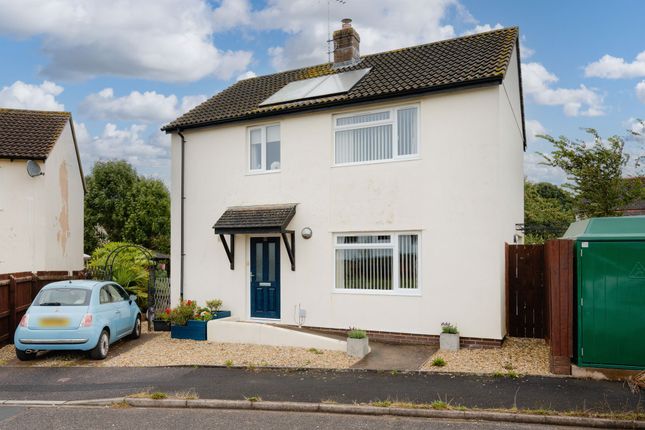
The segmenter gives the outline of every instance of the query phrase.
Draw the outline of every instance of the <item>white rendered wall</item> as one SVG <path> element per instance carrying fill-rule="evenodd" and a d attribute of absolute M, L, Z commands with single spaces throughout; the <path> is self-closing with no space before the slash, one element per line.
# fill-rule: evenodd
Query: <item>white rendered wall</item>
<path fill-rule="evenodd" d="M 0 273 L 9 273 L 25 271 L 78 270 L 83 268 L 83 211 L 84 193 L 70 126 L 68 122 L 46 161 L 37 161 L 45 175 L 33 178 L 29 177 L 26 170 L 26 160 L 0 160 Z"/>
<path fill-rule="evenodd" d="M 308 312 L 304 325 L 340 328 L 355 326 L 365 329 L 438 335 L 443 320 L 459 325 L 462 336 L 500 339 L 504 334 L 503 314 L 504 290 L 504 242 L 511 242 L 522 202 L 512 187 L 501 185 L 509 178 L 499 170 L 510 168 L 503 164 L 501 152 L 500 86 L 495 85 L 474 89 L 446 92 L 402 101 L 282 116 L 266 121 L 251 121 L 186 131 L 185 269 L 184 298 L 202 301 L 218 296 L 235 317 L 250 318 L 248 236 L 236 236 L 235 270 L 231 270 L 220 240 L 213 233 L 212 226 L 228 206 L 298 202 L 296 215 L 289 226 L 296 231 L 296 272 L 291 271 L 287 254 L 281 242 L 281 323 L 293 324 L 297 305 Z M 421 233 L 420 290 L 417 296 L 334 293 L 332 233 L 415 230 Z M 340 167 L 332 167 L 333 114 L 409 103 L 418 103 L 421 126 L 420 158 L 415 160 Z M 264 123 L 281 125 L 281 173 L 248 174 L 247 127 Z M 179 298 L 180 239 L 179 230 L 180 188 L 180 139 L 175 132 L 172 137 L 172 273 L 173 303 Z M 515 137 L 512 171 L 521 170 L 521 137 Z M 313 230 L 313 238 L 304 241 L 299 233 L 305 225 Z"/>

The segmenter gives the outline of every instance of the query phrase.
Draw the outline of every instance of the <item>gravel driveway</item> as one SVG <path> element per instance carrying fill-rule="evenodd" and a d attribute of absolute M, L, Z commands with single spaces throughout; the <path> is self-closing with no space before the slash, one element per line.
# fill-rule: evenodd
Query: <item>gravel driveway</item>
<path fill-rule="evenodd" d="M 510 376 L 515 374 L 526 375 L 550 375 L 549 368 L 549 347 L 543 339 L 514 338 L 510 337 L 504 341 L 502 348 L 482 349 L 461 349 L 455 352 L 440 350 L 434 353 L 424 365 L 423 370 L 439 372 L 462 372 L 484 374 L 498 374 Z M 437 358 L 443 358 L 447 364 L 443 367 L 433 366 L 432 361 Z"/>
<path fill-rule="evenodd" d="M 108 357 L 102 361 L 88 360 L 83 352 L 50 352 L 40 355 L 35 361 L 21 362 L 16 359 L 13 344 L 0 348 L 0 365 L 46 367 L 85 366 L 98 367 L 129 367 L 152 366 L 197 365 L 237 366 L 252 367 L 324 368 L 347 368 L 359 361 L 343 352 L 302 348 L 223 343 L 213 343 L 201 341 L 171 339 L 168 332 L 147 333 L 144 328 L 141 338 L 137 340 L 125 340 L 112 345 Z"/>

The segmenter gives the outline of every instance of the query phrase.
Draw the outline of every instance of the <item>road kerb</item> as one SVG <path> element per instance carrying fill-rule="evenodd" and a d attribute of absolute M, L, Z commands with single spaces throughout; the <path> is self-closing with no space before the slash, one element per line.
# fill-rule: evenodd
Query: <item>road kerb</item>
<path fill-rule="evenodd" d="M 467 420 L 480 420 L 494 422 L 506 422 L 532 424 L 544 424 L 593 428 L 632 429 L 645 429 L 645 421 L 633 421 L 583 417 L 550 415 L 536 415 L 505 412 L 442 410 L 416 408 L 382 407 L 354 404 L 292 402 L 233 400 L 203 399 L 188 400 L 184 399 L 159 399 L 121 397 L 115 398 L 71 401 L 25 400 L 0 400 L 0 406 L 38 406 L 61 407 L 94 406 L 110 406 L 116 403 L 124 402 L 133 407 L 178 408 L 226 409 L 233 410 L 237 409 L 294 412 L 313 412 L 361 415 L 384 415 L 410 417 Z"/>

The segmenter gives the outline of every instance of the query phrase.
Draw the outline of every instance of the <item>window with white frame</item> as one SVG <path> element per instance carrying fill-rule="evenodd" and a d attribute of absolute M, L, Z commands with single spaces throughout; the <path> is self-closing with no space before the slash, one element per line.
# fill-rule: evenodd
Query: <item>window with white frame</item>
<path fill-rule="evenodd" d="M 249 128 L 249 171 L 254 172 L 280 170 L 280 125 L 266 125 L 268 126 L 255 127 Z"/>
<path fill-rule="evenodd" d="M 335 135 L 334 151 L 336 165 L 351 164 L 416 157 L 418 153 L 419 128 L 418 121 L 418 106 L 406 106 L 397 108 L 338 116 L 334 117 Z"/>
<path fill-rule="evenodd" d="M 419 233 L 407 233 L 339 234 L 335 236 L 335 289 L 371 292 L 416 292 L 419 288 Z"/>

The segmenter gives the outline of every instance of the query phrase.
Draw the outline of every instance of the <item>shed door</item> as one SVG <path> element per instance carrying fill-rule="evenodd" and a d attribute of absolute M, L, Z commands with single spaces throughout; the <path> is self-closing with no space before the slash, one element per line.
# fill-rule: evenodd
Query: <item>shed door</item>
<path fill-rule="evenodd" d="M 590 365 L 594 364 L 645 368 L 645 242 L 582 242 L 579 249 L 580 279 L 580 322 L 579 357 L 584 364 Z"/>

